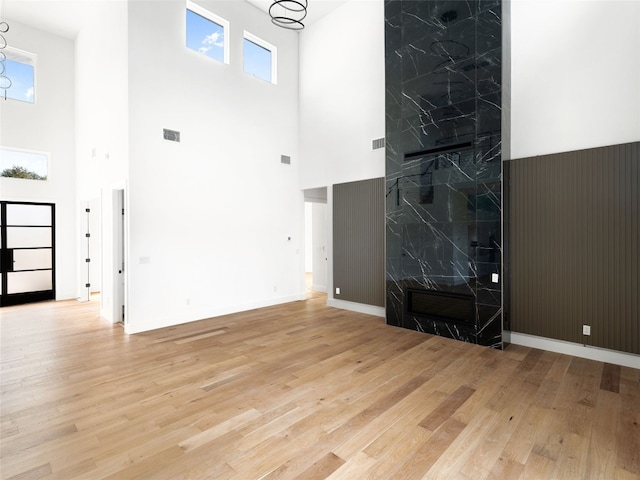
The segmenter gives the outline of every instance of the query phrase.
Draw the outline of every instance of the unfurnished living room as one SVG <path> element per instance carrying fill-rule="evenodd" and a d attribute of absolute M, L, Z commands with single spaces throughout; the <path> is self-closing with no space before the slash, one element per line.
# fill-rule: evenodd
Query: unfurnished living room
<path fill-rule="evenodd" d="M 625 0 L 0 0 L 0 479 L 46 479 L 640 479 L 640 1 Z"/>

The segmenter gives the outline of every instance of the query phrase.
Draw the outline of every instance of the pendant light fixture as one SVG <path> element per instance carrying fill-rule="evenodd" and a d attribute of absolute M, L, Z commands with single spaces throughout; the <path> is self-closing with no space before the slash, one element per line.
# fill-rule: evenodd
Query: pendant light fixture
<path fill-rule="evenodd" d="M 302 20 L 304 20 L 307 14 L 308 0 L 275 0 L 269 9 L 269 14 L 273 23 L 278 26 L 293 30 L 302 30 L 304 27 Z"/>
<path fill-rule="evenodd" d="M 6 62 L 7 58 L 6 54 L 4 50 L 7 46 L 7 42 L 4 36 L 9 30 L 9 26 L 7 22 L 1 20 L 0 25 L 0 89 L 2 92 L 2 96 L 6 101 L 7 97 L 7 91 L 12 85 L 11 79 L 7 76 L 6 71 Z"/>

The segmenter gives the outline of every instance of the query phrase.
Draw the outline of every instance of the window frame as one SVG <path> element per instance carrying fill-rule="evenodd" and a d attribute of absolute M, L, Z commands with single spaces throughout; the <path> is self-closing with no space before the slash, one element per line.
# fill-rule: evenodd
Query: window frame
<path fill-rule="evenodd" d="M 185 15 L 185 46 L 187 50 L 191 51 L 215 61 L 217 60 L 205 54 L 196 51 L 186 45 L 187 29 L 187 12 L 188 10 L 222 27 L 223 31 L 223 59 L 222 63 L 226 65 L 230 65 L 230 22 L 227 20 L 211 12 L 205 8 L 197 4 L 190 0 L 186 0 Z"/>
<path fill-rule="evenodd" d="M 33 71 L 33 82 L 32 86 L 33 90 L 32 100 L 11 97 L 7 95 L 6 100 L 13 100 L 29 104 L 36 104 L 37 94 L 36 96 L 37 88 L 37 54 L 11 46 L 7 46 L 2 50 L 5 55 L 5 70 L 6 68 L 6 61 L 11 61 L 32 67 Z M 13 82 L 9 74 L 7 78 Z M 1 97 L 4 97 L 4 91 Z"/>
<path fill-rule="evenodd" d="M 277 85 L 277 48 L 276 46 L 245 30 L 243 32 L 243 71 L 247 74 L 271 84 Z M 245 69 L 245 41 L 248 41 L 270 52 L 271 56 L 271 79 L 270 81 L 249 73 Z"/>

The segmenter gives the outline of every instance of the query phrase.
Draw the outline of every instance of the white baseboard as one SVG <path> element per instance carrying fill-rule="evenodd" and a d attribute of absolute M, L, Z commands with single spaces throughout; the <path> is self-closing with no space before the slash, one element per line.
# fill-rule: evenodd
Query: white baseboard
<path fill-rule="evenodd" d="M 125 333 L 130 334 L 135 334 L 167 327 L 188 323 L 205 319 L 210 319 L 226 315 L 297 301 L 302 301 L 306 299 L 306 294 L 294 294 L 238 305 L 234 305 L 221 308 L 209 308 L 198 311 L 194 310 L 185 310 L 182 314 L 169 316 L 162 318 L 154 318 L 153 323 L 147 322 L 125 322 Z"/>
<path fill-rule="evenodd" d="M 335 298 L 327 298 L 327 305 L 333 307 L 356 312 L 361 313 L 382 317 L 386 317 L 386 312 L 384 307 L 375 306 L 347 301 L 334 299 Z"/>
<path fill-rule="evenodd" d="M 530 347 L 583 358 L 619 365 L 632 368 L 640 369 L 640 355 L 617 351 L 559 340 L 514 332 L 503 331 L 503 340 L 508 343 Z"/>

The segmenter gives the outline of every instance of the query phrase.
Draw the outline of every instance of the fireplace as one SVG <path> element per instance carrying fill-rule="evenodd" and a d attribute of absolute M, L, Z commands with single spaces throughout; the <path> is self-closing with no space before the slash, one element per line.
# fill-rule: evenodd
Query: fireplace
<path fill-rule="evenodd" d="M 502 349 L 502 274 L 502 254 L 502 102 L 502 1 L 476 2 L 454 2 L 450 0 L 432 0 L 428 2 L 385 2 L 386 110 L 386 322 L 391 325 Z"/>
<path fill-rule="evenodd" d="M 438 320 L 448 323 L 461 324 L 470 326 L 474 326 L 475 322 L 475 313 L 474 311 L 475 301 L 473 296 L 446 292 L 414 289 L 406 289 L 406 311 L 408 314 L 427 318 L 433 320 Z"/>

